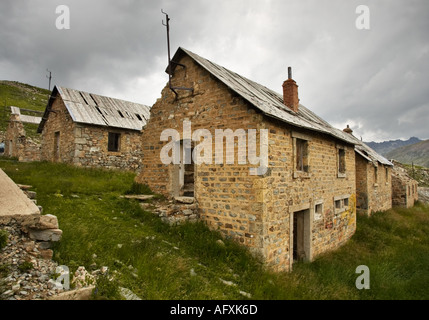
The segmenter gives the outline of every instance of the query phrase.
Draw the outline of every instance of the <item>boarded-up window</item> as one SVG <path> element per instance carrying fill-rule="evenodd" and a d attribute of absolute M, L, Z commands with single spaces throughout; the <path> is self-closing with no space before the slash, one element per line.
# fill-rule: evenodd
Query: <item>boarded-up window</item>
<path fill-rule="evenodd" d="M 338 165 L 338 169 L 339 173 L 344 174 L 346 171 L 345 151 L 344 149 L 338 149 L 338 161 L 339 161 Z"/>
<path fill-rule="evenodd" d="M 306 140 L 298 139 L 297 137 L 296 142 L 296 169 L 299 171 L 308 172 L 309 167 L 308 164 L 308 143 Z"/>
<path fill-rule="evenodd" d="M 120 150 L 120 135 L 119 133 L 115 133 L 109 132 L 108 137 L 108 151 L 113 152 L 119 152 Z"/>

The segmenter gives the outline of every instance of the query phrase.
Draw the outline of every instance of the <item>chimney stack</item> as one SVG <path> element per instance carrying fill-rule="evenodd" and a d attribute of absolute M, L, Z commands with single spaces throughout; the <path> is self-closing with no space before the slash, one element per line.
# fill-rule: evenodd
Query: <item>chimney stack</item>
<path fill-rule="evenodd" d="M 283 94 L 284 104 L 288 107 L 294 112 L 298 112 L 299 106 L 298 90 L 298 86 L 294 80 L 292 78 L 292 68 L 288 66 L 288 78 L 283 84 Z"/>
<path fill-rule="evenodd" d="M 348 124 L 347 126 L 344 130 L 343 128 L 343 131 L 349 134 L 352 134 L 353 132 L 353 131 L 349 126 Z"/>

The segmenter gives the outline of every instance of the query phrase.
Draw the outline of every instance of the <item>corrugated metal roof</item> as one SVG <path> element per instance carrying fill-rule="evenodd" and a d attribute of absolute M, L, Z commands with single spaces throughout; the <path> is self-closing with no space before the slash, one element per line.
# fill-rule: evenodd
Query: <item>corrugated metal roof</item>
<path fill-rule="evenodd" d="M 365 158 L 369 161 L 372 161 L 376 166 L 378 162 L 385 165 L 392 166 L 393 166 L 393 164 L 363 142 L 357 139 L 356 137 L 352 136 L 352 137 L 356 139 L 357 143 L 355 146 L 355 151 Z"/>
<path fill-rule="evenodd" d="M 150 107 L 144 105 L 122 100 L 62 87 L 56 86 L 53 91 L 42 121 L 39 127 L 39 132 L 41 132 L 46 121 L 53 102 L 57 94 L 61 96 L 68 111 L 73 120 L 78 123 L 111 127 L 116 128 L 135 130 L 139 131 L 146 125 L 150 115 Z"/>
<path fill-rule="evenodd" d="M 350 138 L 347 133 L 335 128 L 305 107 L 300 104 L 298 113 L 296 113 L 283 104 L 283 96 L 278 93 L 225 68 L 195 54 L 183 48 L 179 48 L 172 60 L 177 62 L 181 55 L 185 54 L 191 57 L 197 63 L 222 82 L 229 88 L 260 110 L 266 115 L 280 120 L 295 126 L 327 134 L 341 140 L 351 144 L 355 144 L 355 140 Z M 176 65 L 172 64 L 173 71 Z"/>

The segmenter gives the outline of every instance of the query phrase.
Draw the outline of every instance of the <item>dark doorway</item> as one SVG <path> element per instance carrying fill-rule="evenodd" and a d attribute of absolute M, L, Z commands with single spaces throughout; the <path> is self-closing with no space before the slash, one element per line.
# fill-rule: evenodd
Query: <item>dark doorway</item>
<path fill-rule="evenodd" d="M 183 148 L 184 143 L 183 139 L 180 143 L 180 153 L 181 155 L 180 160 L 180 164 L 174 165 L 173 178 L 172 184 L 173 184 L 173 196 L 179 196 L 194 197 L 195 179 L 195 164 L 192 158 L 192 153 L 194 148 L 193 143 L 186 144 L 187 149 L 186 152 L 187 156 L 185 156 L 184 147 Z M 185 163 L 189 161 L 191 163 Z"/>
<path fill-rule="evenodd" d="M 60 160 L 60 132 L 55 132 L 54 143 L 54 161 L 57 162 Z"/>
<path fill-rule="evenodd" d="M 309 222 L 309 210 L 304 210 L 300 211 L 294 212 L 293 217 L 293 261 L 306 261 L 310 259 L 309 252 L 310 241 Z"/>

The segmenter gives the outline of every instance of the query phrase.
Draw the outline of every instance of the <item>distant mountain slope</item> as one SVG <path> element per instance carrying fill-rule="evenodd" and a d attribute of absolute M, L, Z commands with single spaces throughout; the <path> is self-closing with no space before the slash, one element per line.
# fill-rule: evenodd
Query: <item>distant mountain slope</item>
<path fill-rule="evenodd" d="M 405 141 L 403 140 L 393 140 L 381 142 L 365 142 L 366 144 L 378 153 L 386 157 L 388 153 L 394 150 L 395 149 L 409 145 L 415 144 L 422 141 L 419 138 L 413 137 Z"/>
<path fill-rule="evenodd" d="M 387 159 L 393 159 L 406 164 L 412 164 L 427 167 L 429 167 L 429 140 L 425 140 L 411 145 L 401 147 L 391 151 L 386 154 Z"/>

